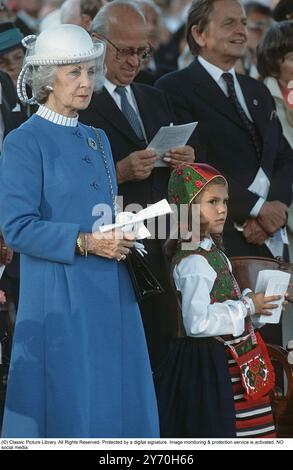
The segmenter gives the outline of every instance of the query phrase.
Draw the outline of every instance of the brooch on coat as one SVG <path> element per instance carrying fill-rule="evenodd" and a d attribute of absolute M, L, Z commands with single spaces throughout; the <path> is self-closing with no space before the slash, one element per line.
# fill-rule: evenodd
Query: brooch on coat
<path fill-rule="evenodd" d="M 97 144 L 93 138 L 89 137 L 88 140 L 88 145 L 94 150 L 98 149 L 97 148 Z"/>

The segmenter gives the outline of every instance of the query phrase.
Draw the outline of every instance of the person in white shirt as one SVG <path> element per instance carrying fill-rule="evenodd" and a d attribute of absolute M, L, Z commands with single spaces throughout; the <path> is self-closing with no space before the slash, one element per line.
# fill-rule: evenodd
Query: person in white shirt
<path fill-rule="evenodd" d="M 184 332 L 181 338 L 174 343 L 165 362 L 155 375 L 162 437 L 242 437 L 253 436 L 274 437 L 275 431 L 270 402 L 267 391 L 275 385 L 266 348 L 259 334 L 254 332 L 253 326 L 259 326 L 259 315 L 270 315 L 280 297 L 275 295 L 266 297 L 263 293 L 255 293 L 247 289 L 241 292 L 232 272 L 230 261 L 219 247 L 227 214 L 228 186 L 226 179 L 214 168 L 206 164 L 182 164 L 173 171 L 169 183 L 169 200 L 179 208 L 186 204 L 190 213 L 193 204 L 200 204 L 200 242 L 194 242 L 193 231 L 189 226 L 190 238 L 170 241 L 173 246 L 171 268 L 176 289 L 180 300 Z M 246 353 L 254 364 L 253 369 L 241 376 L 240 362 L 246 360 Z M 268 361 L 262 367 L 256 367 L 256 345 L 261 346 L 263 354 Z M 179 225 L 180 229 L 184 224 L 181 219 Z M 244 386 L 244 380 L 249 382 Z"/>

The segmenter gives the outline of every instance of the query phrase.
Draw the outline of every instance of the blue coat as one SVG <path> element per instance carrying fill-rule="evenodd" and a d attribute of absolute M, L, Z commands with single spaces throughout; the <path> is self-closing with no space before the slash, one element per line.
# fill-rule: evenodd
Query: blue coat
<path fill-rule="evenodd" d="M 58 125 L 34 115 L 18 129 L 10 133 L 6 139 L 0 169 L 0 224 L 7 244 L 21 253 L 21 278 L 20 299 L 9 378 L 2 437 L 157 437 L 159 433 L 155 395 L 141 318 L 126 267 L 123 263 L 101 257 L 88 255 L 87 260 L 75 254 L 76 239 L 79 231 L 90 232 L 96 219 L 92 214 L 95 204 L 105 203 L 112 207 L 112 199 L 103 159 L 98 144 L 96 150 L 89 145 L 89 136 L 97 142 L 95 131 L 79 123 L 76 128 Z M 109 165 L 115 193 L 116 181 L 109 143 L 103 131 L 99 130 Z"/>
<path fill-rule="evenodd" d="M 151 298 L 140 304 L 141 311 L 149 349 L 151 363 L 154 371 L 159 366 L 169 350 L 169 343 L 176 337 L 177 325 L 177 300 L 170 282 L 170 277 L 166 265 L 162 249 L 163 240 L 153 239 L 145 239 L 145 245 L 148 252 L 148 260 L 152 270 L 164 289 L 166 293 Z M 110 141 L 115 164 L 133 152 L 144 150 L 147 144 L 141 142 L 136 134 L 108 91 L 104 87 L 99 93 L 94 93 L 90 104 L 87 109 L 79 113 L 81 122 L 95 127 L 104 129 Z M 148 142 L 150 142 L 161 126 L 168 126 L 172 122 L 176 123 L 174 114 L 168 100 L 163 92 L 147 85 L 132 83 L 131 88 L 134 95 L 142 121 Z M 119 185 L 119 195 L 123 195 L 123 204 L 124 208 L 129 204 L 139 204 L 144 207 L 167 197 L 168 193 L 168 185 L 170 170 L 166 168 L 154 168 L 149 177 L 139 181 L 128 181 Z"/>

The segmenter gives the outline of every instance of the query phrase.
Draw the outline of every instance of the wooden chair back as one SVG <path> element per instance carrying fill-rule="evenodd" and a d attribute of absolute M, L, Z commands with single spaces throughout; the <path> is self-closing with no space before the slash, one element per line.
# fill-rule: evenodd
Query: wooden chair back
<path fill-rule="evenodd" d="M 289 353 L 283 348 L 276 345 L 267 344 L 268 349 L 273 365 L 277 366 L 279 364 L 284 372 L 287 384 L 285 392 L 277 383 L 271 393 L 271 400 L 276 427 L 277 437 L 293 437 L 293 365 L 289 364 L 287 358 Z M 248 287 L 254 290 L 257 277 L 259 271 L 265 269 L 276 270 L 283 270 L 292 274 L 293 272 L 293 263 L 287 263 L 274 259 L 248 256 L 246 257 L 231 257 L 230 260 L 231 261 L 234 275 L 241 289 Z M 293 286 L 289 286 L 289 301 L 293 303 Z"/>

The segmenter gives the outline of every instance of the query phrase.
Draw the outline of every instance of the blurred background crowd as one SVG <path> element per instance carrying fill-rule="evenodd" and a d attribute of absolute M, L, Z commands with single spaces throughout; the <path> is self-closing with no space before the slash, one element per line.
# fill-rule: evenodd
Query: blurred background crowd
<path fill-rule="evenodd" d="M 38 33 L 62 23 L 78 24 L 90 32 L 91 22 L 99 10 L 108 0 L 8 0 L 0 2 L 0 70 L 6 71 L 15 82 L 22 65 L 23 51 L 21 44 L 22 36 Z M 144 75 L 142 79 L 151 83 L 160 76 L 170 71 L 187 66 L 192 60 L 185 36 L 185 25 L 189 8 L 191 3 L 189 0 L 136 0 L 142 7 L 148 23 L 149 39 L 154 53 L 149 63 L 144 65 L 149 73 Z M 261 77 L 257 66 L 256 47 L 269 29 L 277 22 L 293 19 L 293 0 L 258 0 L 254 1 L 242 0 L 247 16 L 248 41 L 245 53 L 237 67 L 237 71 L 257 78 Z M 15 44 L 7 50 L 1 36 L 6 30 L 14 27 L 19 30 L 15 34 Z"/>
<path fill-rule="evenodd" d="M 21 41 L 25 36 L 37 34 L 60 24 L 75 24 L 83 27 L 89 34 L 93 32 L 92 21 L 108 0 L 1 0 L 0 8 L 0 155 L 3 140 L 10 131 L 16 128 L 36 111 L 36 106 L 25 105 L 18 100 L 16 88 L 18 77 L 22 69 L 25 51 Z M 236 72 L 264 82 L 273 97 L 284 135 L 289 144 L 293 149 L 293 0 L 241 0 L 247 17 L 247 41 L 244 53 L 235 65 Z M 148 37 L 151 53 L 146 60 L 141 61 L 134 82 L 151 86 L 168 73 L 184 69 L 194 62 L 186 37 L 186 24 L 191 0 L 134 0 L 142 9 L 147 23 Z M 7 264 L 0 286 L 7 294 L 10 317 L 17 310 L 19 283 L 19 262 L 18 255 L 14 254 L 12 262 L 8 259 L 10 252 L 1 253 L 1 247 L 5 245 L 0 232 L 0 263 Z M 119 156 L 119 140 L 112 137 L 111 129 L 106 129 L 112 148 L 114 159 L 119 161 L 134 152 L 135 148 L 129 148 L 126 154 Z M 287 228 L 289 243 L 289 251 L 285 257 L 293 263 L 293 210 L 290 206 Z M 293 320 L 288 317 L 283 323 L 283 345 L 292 338 Z M 161 247 L 154 246 L 149 248 L 151 256 L 153 250 L 157 257 L 156 265 L 161 267 Z M 88 113 L 81 121 L 104 128 L 100 121 L 92 122 Z M 132 197 L 131 190 L 121 184 L 122 192 Z M 174 120 L 168 115 L 167 122 L 158 123 L 158 128 Z M 139 109 L 146 133 L 148 124 L 144 121 L 143 112 Z M 0 323 L 0 340 L 5 334 Z M 157 322 L 157 312 L 154 311 L 154 322 Z M 108 63 L 108 80 L 111 71 Z M 145 203 L 157 202 L 149 199 Z M 249 254 L 238 252 L 239 256 Z M 281 338 L 273 341 L 281 343 Z M 195 156 L 198 151 L 195 145 Z M 150 305 L 150 311 L 155 309 Z M 253 104 L 257 106 L 257 99 Z"/>

